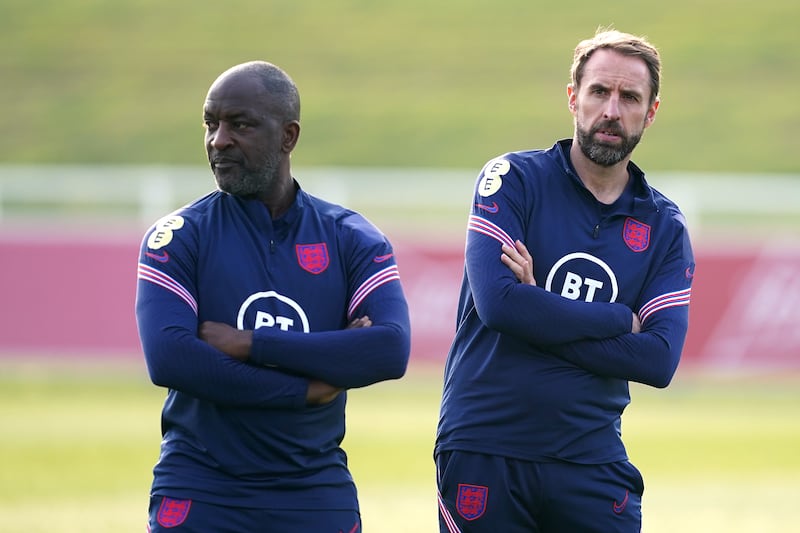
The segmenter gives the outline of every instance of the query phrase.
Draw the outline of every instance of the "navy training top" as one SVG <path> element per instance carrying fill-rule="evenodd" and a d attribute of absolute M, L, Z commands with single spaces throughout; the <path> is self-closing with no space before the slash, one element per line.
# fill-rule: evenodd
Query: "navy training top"
<path fill-rule="evenodd" d="M 137 324 L 151 381 L 169 389 L 163 409 L 161 454 L 154 469 L 152 493 L 233 506 L 290 509 L 358 509 L 356 491 L 341 444 L 345 433 L 345 392 L 326 405 L 305 406 L 309 378 L 344 388 L 356 388 L 404 375 L 410 351 L 409 315 L 392 247 L 384 235 L 361 215 L 308 194 L 297 186 L 297 198 L 286 214 L 273 221 L 264 204 L 216 191 L 159 220 L 144 236 L 139 257 L 136 309 Z M 249 362 L 241 362 L 222 353 L 197 337 L 199 322 L 211 320 L 255 331 Z M 350 319 L 368 315 L 374 324 L 369 328 L 345 329 Z"/>
<path fill-rule="evenodd" d="M 549 149 L 509 153 L 487 162 L 478 178 L 468 225 L 464 273 L 459 300 L 456 332 L 447 359 L 435 451 L 460 450 L 534 461 L 567 461 L 591 465 L 628 459 L 621 437 L 621 416 L 630 399 L 627 382 L 634 381 L 665 388 L 676 371 L 686 334 L 694 260 L 684 218 L 676 205 L 646 183 L 643 173 L 631 162 L 629 186 L 613 205 L 601 204 L 581 182 L 568 159 L 572 140 L 562 140 Z M 500 261 L 502 243 L 512 245 L 516 239 L 524 243 L 532 255 L 536 286 L 519 283 L 513 273 Z M 642 332 L 631 333 L 632 311 L 640 315 Z"/>

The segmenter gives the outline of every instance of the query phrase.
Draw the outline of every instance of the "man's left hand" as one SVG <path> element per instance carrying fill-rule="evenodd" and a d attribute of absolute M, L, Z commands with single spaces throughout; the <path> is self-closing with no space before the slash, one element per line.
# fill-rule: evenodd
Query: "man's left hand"
<path fill-rule="evenodd" d="M 253 330 L 239 330 L 227 324 L 218 322 L 207 321 L 200 324 L 199 331 L 199 337 L 215 348 L 236 359 L 244 362 L 248 359 L 252 342 Z"/>

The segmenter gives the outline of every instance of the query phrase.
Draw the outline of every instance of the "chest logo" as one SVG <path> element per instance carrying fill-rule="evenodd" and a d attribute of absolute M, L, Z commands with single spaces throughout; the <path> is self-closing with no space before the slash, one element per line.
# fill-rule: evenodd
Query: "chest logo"
<path fill-rule="evenodd" d="M 326 243 L 318 243 L 314 244 L 296 244 L 296 253 L 299 265 L 305 270 L 313 274 L 319 274 L 326 270 L 329 265 L 330 260 Z"/>
<path fill-rule="evenodd" d="M 641 252 L 647 249 L 649 245 L 651 227 L 630 217 L 626 219 L 623 229 L 623 238 L 626 245 L 634 252 Z"/>
<path fill-rule="evenodd" d="M 307 333 L 311 330 L 308 318 L 302 307 L 297 302 L 290 298 L 273 291 L 266 291 L 252 294 L 241 305 L 237 318 L 237 329 L 258 329 L 262 327 L 275 327 L 285 331 L 300 331 Z"/>
<path fill-rule="evenodd" d="M 608 264 L 595 256 L 582 252 L 576 252 L 565 256 L 555 263 L 548 274 L 544 288 L 549 291 L 573 300 L 582 300 L 588 302 L 615 302 L 619 291 L 616 276 Z"/>

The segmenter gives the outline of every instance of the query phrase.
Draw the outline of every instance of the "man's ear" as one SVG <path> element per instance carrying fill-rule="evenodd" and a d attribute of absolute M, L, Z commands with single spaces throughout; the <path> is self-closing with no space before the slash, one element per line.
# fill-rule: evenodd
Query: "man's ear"
<path fill-rule="evenodd" d="M 283 130 L 282 149 L 287 153 L 291 153 L 295 147 L 298 141 L 300 133 L 300 125 L 298 121 L 294 120 L 284 124 Z"/>
<path fill-rule="evenodd" d="M 650 107 L 647 112 L 645 122 L 645 127 L 649 127 L 654 122 L 656 115 L 658 109 L 660 105 L 660 99 L 656 98 L 654 102 Z"/>
<path fill-rule="evenodd" d="M 574 114 L 576 109 L 576 105 L 577 93 L 572 83 L 567 85 L 568 105 L 570 112 Z"/>

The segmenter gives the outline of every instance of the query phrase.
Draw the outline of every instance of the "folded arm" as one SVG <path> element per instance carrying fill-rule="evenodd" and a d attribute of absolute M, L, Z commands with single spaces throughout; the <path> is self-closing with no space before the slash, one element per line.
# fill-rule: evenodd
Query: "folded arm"
<path fill-rule="evenodd" d="M 402 377 L 407 367 L 410 349 L 410 331 L 407 305 L 400 291 L 399 283 L 385 285 L 366 299 L 358 310 L 369 314 L 352 320 L 345 329 L 307 333 L 269 328 L 242 331 L 220 323 L 206 322 L 201 325 L 200 337 L 232 357 L 273 368 L 281 369 L 327 383 L 339 388 L 354 388 L 366 386 L 380 381 Z"/>
<path fill-rule="evenodd" d="M 226 355 L 198 337 L 198 319 L 192 307 L 172 290 L 154 283 L 154 279 L 168 279 L 162 272 L 156 278 L 150 267 L 140 265 L 140 275 L 137 287 L 136 308 L 137 324 L 149 374 L 154 384 L 176 390 L 192 396 L 221 405 L 263 407 L 302 407 L 306 402 L 306 395 L 309 391 L 309 380 L 274 369 L 246 364 Z"/>
<path fill-rule="evenodd" d="M 669 384 L 678 366 L 688 327 L 688 291 L 678 291 L 675 293 L 654 298 L 643 307 L 647 315 L 644 326 L 636 313 L 632 313 L 632 327 L 630 333 L 599 339 L 584 340 L 550 345 L 545 347 L 547 351 L 597 375 L 633 381 L 661 388 Z M 522 284 L 530 286 L 537 284 L 533 274 L 533 260 L 525 245 L 517 240 L 516 247 L 504 245 L 501 261 Z"/>
<path fill-rule="evenodd" d="M 533 285 L 520 283 L 510 268 L 502 263 L 503 245 L 514 246 L 514 241 L 498 227 L 493 227 L 491 233 L 476 231 L 467 232 L 466 268 L 478 315 L 489 328 L 536 345 L 547 345 L 611 337 L 632 331 L 633 322 L 631 309 L 620 303 L 587 302 L 565 298 Z M 482 225 L 490 224 L 486 221 L 480 221 Z"/>

